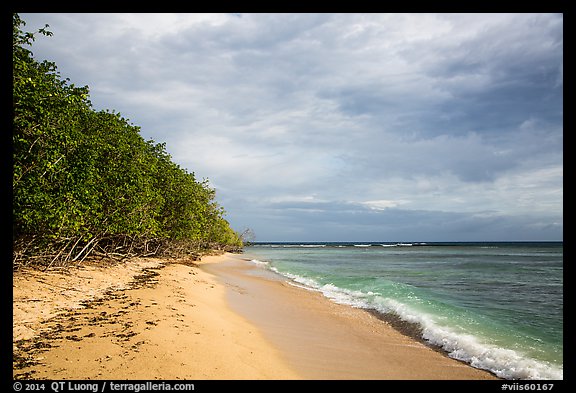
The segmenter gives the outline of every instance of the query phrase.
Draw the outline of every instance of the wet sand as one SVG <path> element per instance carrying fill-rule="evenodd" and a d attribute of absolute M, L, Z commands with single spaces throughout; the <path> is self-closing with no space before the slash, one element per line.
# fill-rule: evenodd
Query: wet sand
<path fill-rule="evenodd" d="M 419 379 L 429 380 L 436 379 L 498 379 L 491 374 L 450 358 L 392 327 L 389 323 L 364 310 L 334 303 L 318 292 L 308 290 L 294 285 L 273 273 L 245 260 L 241 255 L 231 255 L 217 260 L 206 259 L 200 268 L 215 276 L 217 280 L 228 288 L 228 300 L 232 309 L 245 317 L 262 331 L 264 336 L 285 355 L 290 366 L 306 379 L 391 379 L 396 380 Z"/>

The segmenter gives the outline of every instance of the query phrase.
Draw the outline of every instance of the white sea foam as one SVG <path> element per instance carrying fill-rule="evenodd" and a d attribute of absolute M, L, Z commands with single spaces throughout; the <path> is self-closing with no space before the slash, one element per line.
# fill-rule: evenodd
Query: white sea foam
<path fill-rule="evenodd" d="M 273 247 L 292 248 L 319 248 L 326 247 L 326 245 L 324 244 L 285 244 L 281 245 L 276 245 Z"/>
<path fill-rule="evenodd" d="M 393 313 L 405 321 L 418 324 L 422 327 L 422 337 L 430 343 L 440 347 L 452 358 L 466 362 L 474 367 L 490 371 L 499 377 L 507 379 L 548 380 L 563 380 L 563 368 L 541 361 L 529 358 L 514 350 L 499 347 L 483 341 L 478 337 L 463 332 L 459 332 L 448 326 L 444 326 L 437 322 L 433 316 L 420 312 L 397 300 L 382 297 L 375 293 L 347 289 L 331 284 L 320 284 L 316 280 L 280 271 L 272 266 L 271 270 L 291 279 L 294 285 L 303 288 L 320 292 L 336 303 L 343 304 L 358 308 L 371 309 L 384 313 Z"/>
<path fill-rule="evenodd" d="M 395 300 L 387 299 L 382 301 L 385 306 L 382 311 L 392 311 L 406 321 L 419 324 L 423 329 L 422 337 L 432 344 L 440 347 L 447 352 L 450 357 L 466 362 L 477 368 L 488 370 L 502 378 L 509 379 L 563 379 L 563 370 L 548 363 L 528 358 L 516 351 L 503 348 L 484 342 L 476 336 L 456 331 L 449 327 L 438 324 L 431 316 L 413 311 L 411 308 Z"/>
<path fill-rule="evenodd" d="M 249 261 L 251 262 L 258 265 L 264 266 L 268 266 L 269 264 L 269 262 L 261 261 L 256 259 L 253 259 Z"/>

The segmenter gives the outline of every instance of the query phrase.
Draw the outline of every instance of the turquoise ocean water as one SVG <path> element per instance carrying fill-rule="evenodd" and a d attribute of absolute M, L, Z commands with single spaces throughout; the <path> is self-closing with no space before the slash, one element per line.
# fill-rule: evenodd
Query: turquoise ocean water
<path fill-rule="evenodd" d="M 448 355 L 507 379 L 563 379 L 563 242 L 529 243 L 499 243 L 492 243 L 268 243 L 256 244 L 245 248 L 245 256 L 254 263 L 283 275 L 293 284 L 321 292 L 333 301 L 376 312 L 383 317 L 390 317 L 417 328 L 411 331 L 430 344 L 442 348 Z"/>

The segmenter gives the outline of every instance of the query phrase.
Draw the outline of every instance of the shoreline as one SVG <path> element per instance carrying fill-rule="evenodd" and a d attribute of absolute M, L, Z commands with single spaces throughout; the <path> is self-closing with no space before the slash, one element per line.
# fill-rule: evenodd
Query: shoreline
<path fill-rule="evenodd" d="M 293 284 L 284 277 L 260 268 L 241 255 L 228 255 L 227 258 L 212 262 L 208 259 L 200 265 L 201 269 L 214 275 L 219 282 L 228 288 L 228 301 L 232 309 L 262 330 L 264 336 L 285 355 L 289 364 L 306 379 L 338 380 L 342 379 L 365 380 L 497 380 L 501 379 L 487 371 L 478 369 L 466 363 L 449 357 L 445 352 L 424 342 L 421 338 L 414 337 L 413 326 L 401 326 L 366 310 L 335 303 L 319 292 Z"/>
<path fill-rule="evenodd" d="M 399 332 L 388 323 L 365 311 L 332 302 L 321 294 L 297 287 L 245 261 L 240 253 L 206 257 L 194 262 L 153 259 L 138 259 L 105 267 L 87 264 L 69 269 L 69 273 L 28 271 L 15 274 L 13 280 L 13 379 L 144 379 L 227 380 L 231 379 L 302 380 L 370 379 L 391 380 L 421 379 L 468 380 L 499 379 L 493 375 L 451 358 Z"/>

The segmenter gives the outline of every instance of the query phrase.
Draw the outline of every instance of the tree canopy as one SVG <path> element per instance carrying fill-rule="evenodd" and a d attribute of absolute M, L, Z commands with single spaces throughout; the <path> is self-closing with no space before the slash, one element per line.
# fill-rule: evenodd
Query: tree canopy
<path fill-rule="evenodd" d="M 225 219 L 225 211 L 215 200 L 215 190 L 210 187 L 207 180 L 198 181 L 194 174 L 174 163 L 164 144 L 142 138 L 139 128 L 114 111 L 95 111 L 90 103 L 88 86 L 79 87 L 61 77 L 54 62 L 36 60 L 30 48 L 37 35 L 51 36 L 47 26 L 35 33 L 23 32 L 20 28 L 26 23 L 15 13 L 13 19 L 13 220 L 14 268 L 30 263 L 50 265 L 82 260 L 90 255 L 121 257 L 136 255 L 158 255 L 174 253 L 192 253 L 204 249 L 240 249 L 243 241 Z"/>

